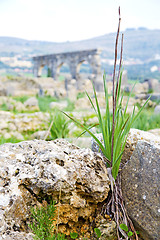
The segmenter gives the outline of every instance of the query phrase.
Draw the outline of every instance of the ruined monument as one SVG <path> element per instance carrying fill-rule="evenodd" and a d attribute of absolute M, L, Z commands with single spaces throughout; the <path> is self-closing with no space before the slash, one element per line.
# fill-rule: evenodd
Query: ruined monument
<path fill-rule="evenodd" d="M 65 63 L 67 63 L 69 67 L 72 79 L 76 79 L 78 82 L 79 78 L 79 72 L 81 64 L 85 61 L 86 61 L 90 64 L 92 71 L 92 79 L 95 85 L 97 90 L 100 90 L 102 84 L 100 82 L 102 81 L 101 70 L 101 65 L 100 56 L 101 50 L 99 49 L 93 49 L 91 50 L 78 51 L 72 52 L 68 52 L 53 54 L 39 56 L 33 57 L 33 72 L 35 77 L 40 77 L 43 67 L 46 66 L 50 69 L 51 73 L 51 77 L 52 76 L 54 80 L 57 80 L 58 78 L 61 66 Z"/>

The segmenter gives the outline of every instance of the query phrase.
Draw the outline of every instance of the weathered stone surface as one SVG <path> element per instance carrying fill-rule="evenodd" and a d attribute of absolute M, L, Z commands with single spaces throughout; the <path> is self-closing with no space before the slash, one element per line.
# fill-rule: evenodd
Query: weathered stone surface
<path fill-rule="evenodd" d="M 160 178 L 160 147 L 148 143 L 144 141 L 138 141 L 135 149 L 130 159 L 125 166 L 122 171 L 122 189 L 123 195 L 128 213 L 133 220 L 137 229 L 145 240 L 152 240 L 150 239 L 158 240 L 160 235 L 160 186 L 159 182 Z"/>
<path fill-rule="evenodd" d="M 65 102 L 51 102 L 49 105 L 50 109 L 56 109 L 54 108 L 61 110 L 65 109 L 66 108 L 68 104 L 67 105 L 67 101 L 63 101 Z"/>
<path fill-rule="evenodd" d="M 29 229 L 27 225 L 30 220 L 30 208 L 35 205 L 39 205 L 43 204 L 43 200 L 48 201 L 50 197 L 58 202 L 60 194 L 59 217 L 59 230 L 66 233 L 67 235 L 72 231 L 79 231 L 76 229 L 79 229 L 87 235 L 85 236 L 90 236 L 90 225 L 96 214 L 97 206 L 107 198 L 110 189 L 109 184 L 110 184 L 105 164 L 102 157 L 98 153 L 94 153 L 89 149 L 81 149 L 63 140 L 52 141 L 48 142 L 40 140 L 35 140 L 33 141 L 28 141 L 15 144 L 5 144 L 0 146 L 0 227 L 0 233 L 1 239 L 20 239 L 21 233 L 24 232 L 22 239 L 30 239 L 30 235 L 28 235 Z"/>
<path fill-rule="evenodd" d="M 147 132 L 149 132 L 155 135 L 160 137 L 160 128 L 155 128 L 157 129 L 152 129 Z"/>
<path fill-rule="evenodd" d="M 138 141 L 145 141 L 155 146 L 156 147 L 160 145 L 160 137 L 153 134 L 149 132 L 145 131 L 144 131 L 137 129 L 132 128 L 129 133 L 128 136 L 126 143 L 126 144 L 122 158 L 122 165 L 123 165 L 129 160 L 135 149 Z"/>
<path fill-rule="evenodd" d="M 45 131 L 38 131 L 31 135 L 31 139 L 45 140 L 45 138 L 47 134 L 49 135 L 51 135 L 47 133 L 49 132 L 47 131 L 43 130 Z"/>
<path fill-rule="evenodd" d="M 97 225 L 98 230 L 99 229 L 101 233 L 101 238 L 100 236 L 99 240 L 110 240 L 114 239 L 115 240 L 117 239 L 116 230 L 116 223 L 109 218 L 108 214 L 106 218 L 105 219 L 102 215 L 98 215 L 95 220 Z"/>
<path fill-rule="evenodd" d="M 0 111 L 0 135 L 7 138 L 13 136 L 19 139 L 20 140 L 22 139 L 23 141 L 23 137 L 22 134 L 25 133 L 37 131 L 37 129 L 39 129 L 43 130 L 48 128 L 48 124 L 50 116 L 49 113 L 44 113 L 40 112 L 30 113 L 15 114 L 5 111 Z"/>
<path fill-rule="evenodd" d="M 136 224 L 137 230 L 141 230 L 140 231 L 142 235 L 145 240 L 158 240 L 160 225 L 160 195 L 159 197 L 160 187 L 159 183 L 160 175 L 159 176 L 160 168 L 160 137 L 156 136 L 151 133 L 135 129 L 131 129 L 128 136 L 125 149 L 123 154 L 121 163 L 120 168 L 123 169 L 122 174 L 122 180 L 123 194 L 125 197 L 125 201 L 127 208 L 129 214 Z M 92 150 L 98 153 L 99 148 L 92 138 Z M 102 135 L 98 134 L 97 136 L 102 143 Z"/>
<path fill-rule="evenodd" d="M 160 89 L 160 84 L 158 80 L 159 79 L 149 79 L 148 82 L 149 90 L 156 92 L 158 92 Z"/>
<path fill-rule="evenodd" d="M 28 99 L 24 102 L 24 106 L 29 108 L 33 108 L 34 110 L 38 110 L 39 112 L 39 107 L 37 98 L 36 97 L 32 97 Z"/>
<path fill-rule="evenodd" d="M 155 115 L 156 114 L 160 114 L 160 105 L 157 105 L 154 110 Z"/>

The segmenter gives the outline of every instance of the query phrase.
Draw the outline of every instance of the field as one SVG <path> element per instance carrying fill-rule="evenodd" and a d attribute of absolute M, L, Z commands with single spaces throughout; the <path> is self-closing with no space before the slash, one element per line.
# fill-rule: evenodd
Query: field
<path fill-rule="evenodd" d="M 63 90 L 63 95 L 59 92 L 64 83 L 62 78 L 59 82 L 60 86 L 55 94 L 49 94 L 49 90 L 46 89 L 40 97 L 38 90 L 31 94 L 27 94 L 27 90 L 22 96 L 21 94 L 12 96 L 0 96 L 0 104 L 1 118 L 0 129 L 1 137 L 0 144 L 9 142 L 13 143 L 25 140 L 35 139 L 33 138 L 42 139 L 53 140 L 57 138 L 66 138 L 73 142 L 78 136 L 88 138 L 88 134 L 86 133 L 81 136 L 82 130 L 67 118 L 62 112 L 63 111 L 81 121 L 81 123 L 88 127 L 98 122 L 97 116 L 91 107 L 85 93 L 84 89 L 80 90 L 72 89 L 72 91 L 67 93 Z M 158 100 L 154 101 L 149 101 L 148 105 L 134 124 L 133 127 L 142 130 L 147 131 L 160 128 L 160 115 L 154 113 L 155 106 L 159 104 Z M 138 110 L 144 100 L 135 100 L 136 93 L 134 93 L 131 98 L 131 103 L 128 105 L 131 113 L 134 104 Z M 104 112 L 105 106 L 103 92 L 98 94 L 102 113 Z M 91 130 L 95 133 L 99 133 L 99 126 L 97 126 Z M 88 90 L 92 95 L 91 85 L 88 86 Z M 13 79 L 8 79 L 6 80 L 14 82 L 14 76 Z M 31 90 L 31 86 L 28 80 L 29 90 Z M 31 85 L 36 84 L 33 80 Z M 128 93 L 125 94 L 127 98 Z M 43 81 L 47 83 L 47 80 Z M 110 93 L 110 99 L 112 98 Z M 79 137 L 79 143 L 81 141 Z M 17 81 L 22 82 L 19 80 L 15 80 Z"/>

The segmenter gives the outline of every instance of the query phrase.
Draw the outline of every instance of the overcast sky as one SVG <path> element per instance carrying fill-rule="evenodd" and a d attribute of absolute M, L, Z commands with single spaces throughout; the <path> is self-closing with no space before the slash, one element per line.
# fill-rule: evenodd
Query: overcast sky
<path fill-rule="evenodd" d="M 121 13 L 122 19 L 121 30 L 128 28 L 146 27 L 150 29 L 160 29 L 160 0 L 0 0 L 0 36 L 9 36 L 27 39 L 30 40 L 41 40 L 57 42 L 74 41 L 86 39 L 117 31 L 118 17 L 118 6 L 121 5 Z"/>

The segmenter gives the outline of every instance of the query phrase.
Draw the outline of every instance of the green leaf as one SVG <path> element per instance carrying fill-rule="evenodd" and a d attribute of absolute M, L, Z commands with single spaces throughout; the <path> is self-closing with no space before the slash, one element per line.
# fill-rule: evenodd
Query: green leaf
<path fill-rule="evenodd" d="M 72 233 L 70 233 L 70 237 L 73 239 L 76 239 L 78 237 L 78 233 L 74 232 Z"/>
<path fill-rule="evenodd" d="M 133 232 L 129 231 L 127 235 L 128 235 L 128 237 L 132 236 L 133 234 Z"/>
<path fill-rule="evenodd" d="M 94 228 L 94 230 L 98 238 L 101 236 L 101 232 L 98 228 Z"/>
<path fill-rule="evenodd" d="M 128 232 L 128 228 L 126 224 L 120 224 L 120 228 L 126 232 Z"/>

